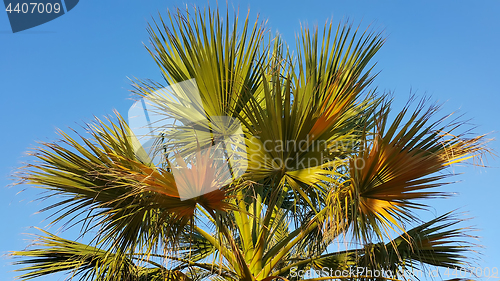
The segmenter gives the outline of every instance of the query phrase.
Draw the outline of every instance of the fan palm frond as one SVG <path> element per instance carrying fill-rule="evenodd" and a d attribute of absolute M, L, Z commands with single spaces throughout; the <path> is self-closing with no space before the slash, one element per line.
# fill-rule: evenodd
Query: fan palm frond
<path fill-rule="evenodd" d="M 133 148 L 133 138 L 125 122 L 118 116 L 118 124 L 113 123 L 109 126 L 100 120 L 89 127 L 90 138 L 81 137 L 82 145 L 62 131 L 63 143 L 45 143 L 32 154 L 39 159 L 38 163 L 29 165 L 29 170 L 20 176 L 23 181 L 49 191 L 49 196 L 67 196 L 65 200 L 45 208 L 44 211 L 54 209 L 59 213 L 53 222 L 69 218 L 76 219 L 80 215 L 85 215 L 84 219 L 88 225 L 93 220 L 98 221 L 100 242 L 112 242 L 114 246 L 130 250 L 139 245 L 149 247 L 163 240 L 173 242 L 175 238 L 194 217 L 197 203 L 212 210 L 225 210 L 230 206 L 223 202 L 226 197 L 224 191 L 219 189 L 195 198 L 181 200 L 177 185 L 171 172 L 148 163 L 143 163 L 137 158 Z M 198 166 L 183 169 L 186 173 L 197 171 L 201 172 L 210 167 L 202 163 Z M 191 184 L 195 188 L 203 188 L 203 182 L 196 182 L 192 179 L 186 178 L 185 184 Z"/>
<path fill-rule="evenodd" d="M 18 271 L 26 272 L 18 277 L 22 280 L 29 280 L 33 278 L 52 274 L 58 272 L 66 272 L 73 278 L 78 278 L 78 280 L 111 280 L 115 281 L 136 280 L 153 281 L 166 280 L 173 281 L 190 280 L 185 274 L 179 271 L 171 271 L 153 262 L 149 263 L 149 267 L 140 266 L 135 263 L 131 255 L 127 255 L 121 252 L 116 252 L 108 251 L 70 240 L 64 239 L 40 229 L 37 229 L 45 234 L 37 237 L 36 242 L 30 247 L 37 247 L 30 250 L 11 252 L 12 257 L 25 258 L 15 263 L 25 266 Z"/>
<path fill-rule="evenodd" d="M 416 219 L 411 210 L 424 208 L 425 204 L 419 203 L 415 200 L 445 196 L 448 194 L 430 189 L 447 183 L 442 181 L 450 174 L 442 173 L 445 168 L 455 163 L 460 163 L 481 155 L 487 151 L 485 144 L 488 140 L 483 136 L 468 138 L 451 135 L 458 124 L 446 125 L 444 118 L 434 122 L 429 121 L 437 113 L 438 107 L 432 106 L 426 111 L 422 102 L 415 112 L 411 114 L 406 122 L 402 121 L 407 115 L 408 107 L 400 112 L 389 126 L 388 119 L 389 110 L 382 111 L 377 119 L 377 126 L 372 140 L 364 140 L 365 146 L 359 153 L 349 160 L 349 171 L 350 179 L 344 182 L 342 187 L 333 192 L 331 197 L 333 204 L 337 217 L 347 217 L 352 224 L 353 230 L 355 235 L 365 241 L 370 241 L 370 237 L 373 233 L 380 238 L 392 231 L 406 231 L 400 221 L 411 221 Z M 350 207 L 345 207 L 353 203 Z"/>

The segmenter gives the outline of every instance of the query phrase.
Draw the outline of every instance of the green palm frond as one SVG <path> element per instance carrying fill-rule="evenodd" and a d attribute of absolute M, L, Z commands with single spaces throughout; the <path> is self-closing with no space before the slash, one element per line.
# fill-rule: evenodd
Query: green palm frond
<path fill-rule="evenodd" d="M 248 164 L 246 178 L 251 180 L 273 185 L 280 189 L 287 188 L 286 194 L 294 195 L 294 204 L 304 204 L 316 211 L 321 207 L 322 199 L 331 187 L 327 183 L 339 175 L 334 169 L 342 159 L 355 152 L 362 130 L 372 126 L 370 113 L 379 102 L 368 93 L 366 99 L 358 100 L 370 82 L 370 69 L 365 69 L 366 63 L 371 59 L 383 42 L 379 35 L 364 35 L 359 38 L 355 34 L 351 34 L 349 26 L 339 26 L 335 38 L 331 37 L 332 27 L 326 26 L 322 46 L 331 44 L 340 50 L 333 54 L 324 51 L 317 59 L 310 48 L 319 49 L 317 30 L 311 38 L 309 30 L 303 30 L 303 44 L 307 46 L 298 59 L 298 69 L 294 68 L 294 62 L 284 54 L 282 42 L 276 37 L 270 68 L 262 74 L 262 91 L 251 99 L 243 109 L 241 121 L 249 132 L 247 139 Z M 321 79 L 308 77 L 311 60 L 320 61 L 326 68 L 320 73 Z M 349 81 L 345 81 L 344 75 L 349 76 Z M 309 61 L 303 66 L 302 60 Z M 346 42 L 348 47 L 342 49 Z"/>
<path fill-rule="evenodd" d="M 470 259 L 467 254 L 474 245 L 465 240 L 472 237 L 466 233 L 471 229 L 465 228 L 456 228 L 456 225 L 463 220 L 454 217 L 452 213 L 448 213 L 415 227 L 386 245 L 386 248 L 390 250 L 389 256 L 393 257 L 398 256 L 402 265 L 418 267 L 421 263 L 443 267 L 454 268 L 461 268 L 466 269 L 466 266 L 471 264 Z M 391 245 L 397 245 L 396 249 Z"/>
<path fill-rule="evenodd" d="M 387 243 L 367 244 L 363 249 L 359 251 L 360 255 L 357 262 L 357 266 L 368 268 L 389 270 L 394 273 L 401 273 L 409 275 L 418 273 L 422 276 L 424 274 L 429 275 L 427 271 L 429 269 L 428 265 L 446 268 L 457 268 L 467 271 L 467 267 L 471 265 L 471 257 L 469 253 L 474 246 L 468 239 L 473 237 L 466 233 L 471 229 L 463 228 L 457 228 L 456 225 L 462 221 L 450 212 L 413 228 L 400 236 Z"/>
<path fill-rule="evenodd" d="M 215 253 L 216 249 L 208 240 L 198 233 L 192 232 L 188 234 L 184 234 L 184 237 L 181 238 L 183 244 L 179 248 L 180 257 L 184 259 L 189 260 L 195 262 L 202 260 Z"/>
<path fill-rule="evenodd" d="M 25 267 L 17 270 L 24 273 L 18 277 L 22 280 L 28 280 L 58 272 L 66 272 L 69 276 L 78 280 L 111 280 L 115 281 L 136 280 L 152 281 L 167 280 L 175 281 L 182 280 L 188 281 L 189 279 L 181 272 L 168 270 L 162 266 L 158 267 L 158 263 L 149 263 L 150 267 L 138 266 L 130 256 L 122 253 L 107 251 L 84 244 L 64 239 L 49 233 L 43 230 L 39 229 L 45 235 L 39 235 L 35 243 L 30 247 L 36 247 L 30 250 L 11 252 L 11 256 L 25 258 L 14 263 Z"/>
<path fill-rule="evenodd" d="M 433 122 L 429 121 L 437 113 L 438 107 L 432 106 L 426 111 L 422 103 L 413 114 L 407 115 L 408 107 L 400 112 L 392 123 L 388 125 L 388 109 L 379 113 L 376 130 L 372 140 L 365 140 L 365 147 L 349 161 L 349 171 L 350 179 L 342 184 L 344 185 L 333 192 L 330 198 L 336 217 L 346 217 L 352 224 L 354 234 L 365 241 L 370 241 L 370 237 L 373 233 L 380 238 L 392 231 L 405 232 L 400 220 L 409 221 L 416 220 L 411 209 L 419 209 L 427 205 L 415 201 L 421 199 L 445 196 L 447 194 L 429 189 L 441 186 L 447 182 L 441 181 L 449 175 L 441 172 L 452 164 L 466 161 L 485 152 L 484 144 L 487 140 L 482 136 L 471 138 L 451 135 L 456 124 L 446 125 L 444 119 Z M 403 121 L 406 116 L 409 120 Z"/>
<path fill-rule="evenodd" d="M 182 201 L 179 197 L 177 187 L 172 174 L 168 171 L 140 161 L 133 149 L 133 138 L 125 122 L 118 116 L 117 124 L 110 121 L 110 126 L 99 120 L 88 129 L 89 137 L 81 137 L 82 144 L 61 131 L 63 143 L 45 143 L 32 154 L 40 161 L 27 167 L 30 169 L 20 176 L 23 181 L 49 191 L 49 196 L 64 195 L 67 199 L 43 209 L 44 211 L 54 209 L 59 213 L 53 222 L 67 218 L 76 219 L 82 214 L 87 224 L 98 222 L 100 243 L 108 242 L 124 250 L 132 250 L 138 246 L 150 248 L 163 239 L 175 243 L 175 238 L 194 217 L 196 207 L 198 203 L 206 207 L 222 210 L 228 206 L 223 201 L 225 197 L 223 191 L 217 190 L 199 197 Z"/>
<path fill-rule="evenodd" d="M 374 270 L 382 270 L 395 274 L 408 274 L 419 272 L 423 275 L 428 268 L 424 265 L 430 265 L 449 268 L 461 268 L 465 270 L 470 266 L 470 258 L 467 254 L 474 245 L 467 241 L 470 236 L 465 233 L 470 229 L 462 228 L 456 228 L 456 225 L 462 221 L 451 213 L 448 213 L 411 229 L 404 234 L 387 243 L 367 244 L 362 248 L 332 253 L 323 254 L 315 256 L 307 255 L 302 258 L 290 259 L 287 265 L 272 274 L 283 276 L 290 274 L 290 269 L 314 268 L 320 272 L 323 268 L 327 269 L 326 273 L 346 270 L 352 272 L 351 268 L 358 268 Z M 402 276 L 393 276 L 397 278 L 405 278 Z"/>
<path fill-rule="evenodd" d="M 236 116 L 244 102 L 255 92 L 259 85 L 259 65 L 263 60 L 262 44 L 265 28 L 263 24 L 257 19 L 252 25 L 248 14 L 241 27 L 238 15 L 231 19 L 228 10 L 225 16 L 219 14 L 219 10 L 208 10 L 202 11 L 196 8 L 184 11 L 179 9 L 175 12 L 168 12 L 168 23 L 159 15 L 159 21 L 149 27 L 149 31 L 151 38 L 152 48 L 148 49 L 162 71 L 166 81 L 170 85 L 194 78 L 199 88 L 201 99 L 208 116 Z M 146 95 L 150 92 L 139 89 L 138 94 L 142 96 Z"/>

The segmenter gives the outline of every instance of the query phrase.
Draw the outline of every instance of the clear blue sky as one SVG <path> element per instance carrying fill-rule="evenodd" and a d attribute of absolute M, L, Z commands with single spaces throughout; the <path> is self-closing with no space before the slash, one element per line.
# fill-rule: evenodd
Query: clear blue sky
<path fill-rule="evenodd" d="M 146 26 L 152 15 L 186 3 L 204 6 L 206 1 L 187 2 L 177 1 L 88 1 L 82 1 L 69 13 L 48 23 L 17 34 L 12 34 L 6 13 L 0 10 L 0 115 L 2 158 L 0 165 L 0 226 L 0 254 L 4 255 L 10 250 L 21 250 L 27 245 L 29 237 L 21 233 L 31 232 L 30 226 L 44 227 L 46 214 L 33 214 L 47 204 L 43 202 L 31 202 L 39 192 L 29 189 L 17 195 L 21 187 L 2 187 L 11 183 L 8 177 L 12 170 L 28 159 L 23 153 L 37 141 L 56 140 L 55 128 L 76 127 L 83 122 L 112 113 L 113 108 L 125 115 L 131 104 L 128 77 L 161 79 L 159 71 L 142 44 L 148 42 Z M 268 27 L 281 33 L 286 41 L 292 44 L 301 22 L 321 25 L 330 17 L 335 22 L 348 18 L 366 28 L 370 24 L 387 34 L 387 42 L 376 57 L 380 74 L 374 84 L 382 91 L 393 91 L 397 106 L 405 103 L 411 90 L 421 95 L 426 94 L 445 104 L 442 114 L 459 110 L 477 126 L 476 133 L 489 133 L 499 130 L 499 119 L 500 33 L 500 1 L 355 1 L 256 1 L 252 2 L 240 1 L 229 2 L 229 6 L 240 7 L 244 15 L 249 7 L 251 12 L 269 20 Z M 475 219 L 469 222 L 480 230 L 474 234 L 481 236 L 479 243 L 484 246 L 478 265 L 500 268 L 499 173 L 500 160 L 490 158 L 488 164 L 494 168 L 457 167 L 456 172 L 467 172 L 454 178 L 460 183 L 444 186 L 443 190 L 459 192 L 457 197 L 433 202 L 434 209 L 423 217 L 428 218 L 459 207 Z M 3 255 L 0 259 L 0 280 L 12 280 L 14 275 L 8 258 Z M 492 148 L 499 152 L 499 141 L 491 143 Z M 71 233 L 62 233 L 64 238 L 75 238 Z M 39 280 L 61 280 L 54 277 Z"/>

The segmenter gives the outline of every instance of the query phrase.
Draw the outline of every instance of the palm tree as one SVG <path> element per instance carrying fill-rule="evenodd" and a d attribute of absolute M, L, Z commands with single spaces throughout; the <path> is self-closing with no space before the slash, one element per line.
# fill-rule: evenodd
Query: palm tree
<path fill-rule="evenodd" d="M 57 196 L 59 202 L 43 209 L 55 212 L 52 223 L 81 226 L 88 243 L 66 240 L 43 230 L 29 250 L 13 252 L 23 280 L 64 271 L 77 280 L 253 280 L 404 279 L 418 278 L 413 272 L 433 266 L 467 268 L 467 257 L 472 248 L 467 230 L 456 225 L 462 220 L 452 211 L 427 222 L 420 221 L 416 212 L 427 207 L 422 199 L 448 196 L 437 189 L 451 175 L 446 168 L 452 164 L 469 162 L 488 151 L 485 136 L 468 137 L 460 132 L 463 122 L 437 117 L 439 106 L 409 103 L 399 113 L 392 110 L 391 99 L 369 88 L 374 78 L 372 59 L 385 41 L 380 34 L 355 30 L 348 24 L 326 24 L 322 32 L 303 28 L 297 39 L 297 55 L 293 55 L 279 36 L 269 37 L 264 24 L 257 19 L 254 23 L 212 9 L 169 12 L 166 21 L 161 16 L 149 28 L 152 46 L 148 50 L 162 71 L 166 85 L 172 88 L 187 81 L 191 83 L 165 93 L 165 86 L 158 82 L 134 80 L 134 91 L 139 98 L 146 99 L 157 115 L 180 121 L 177 126 L 157 126 L 153 147 L 161 162 L 138 148 L 138 140 L 128 122 L 117 113 L 115 117 L 88 124 L 85 135 L 74 137 L 60 131 L 61 141 L 43 144 L 31 153 L 36 160 L 22 169 L 19 181 L 46 190 L 48 198 Z M 231 143 L 217 141 L 217 133 L 234 128 L 243 137 Z M 195 193 L 186 199 L 180 195 L 180 185 Z M 231 167 L 221 172 L 221 163 L 230 163 Z M 305 275 L 306 270 L 316 270 L 316 276 Z M 191 97 L 195 86 L 197 98 Z"/>

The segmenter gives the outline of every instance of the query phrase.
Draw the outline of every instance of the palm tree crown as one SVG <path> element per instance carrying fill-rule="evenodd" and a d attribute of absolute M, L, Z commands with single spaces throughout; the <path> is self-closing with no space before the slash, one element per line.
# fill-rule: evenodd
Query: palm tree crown
<path fill-rule="evenodd" d="M 60 142 L 44 143 L 31 153 L 36 161 L 21 169 L 20 181 L 48 191 L 48 196 L 59 196 L 60 201 L 43 209 L 55 211 L 54 221 L 83 226 L 83 234 L 94 235 L 88 243 L 66 240 L 43 230 L 30 249 L 12 252 L 24 280 L 64 271 L 77 280 L 247 280 L 408 279 L 419 277 L 405 274 L 429 265 L 447 267 L 466 267 L 469 249 L 467 229 L 459 228 L 457 215 L 451 212 L 427 222 L 420 222 L 415 211 L 427 208 L 422 199 L 448 196 L 436 188 L 447 183 L 447 166 L 467 162 L 487 152 L 485 136 L 466 137 L 460 133 L 462 122 L 437 117 L 439 106 L 427 106 L 425 100 L 394 113 L 391 99 L 369 88 L 375 77 L 371 60 L 385 42 L 379 33 L 355 31 L 348 23 L 334 27 L 329 22 L 322 30 L 303 28 L 298 36 L 296 56 L 279 36 L 269 37 L 264 24 L 257 20 L 253 23 L 210 9 L 203 11 L 196 9 L 169 13 L 166 19 L 160 17 L 148 27 L 152 45 L 148 50 L 163 73 L 164 83 L 134 80 L 134 91 L 152 117 L 149 147 L 144 145 L 131 123 L 116 112 L 116 117 L 88 124 L 87 134 L 74 138 L 60 130 Z M 382 276 L 373 275 L 378 269 L 392 274 Z M 303 273 L 316 269 L 316 277 Z"/>

